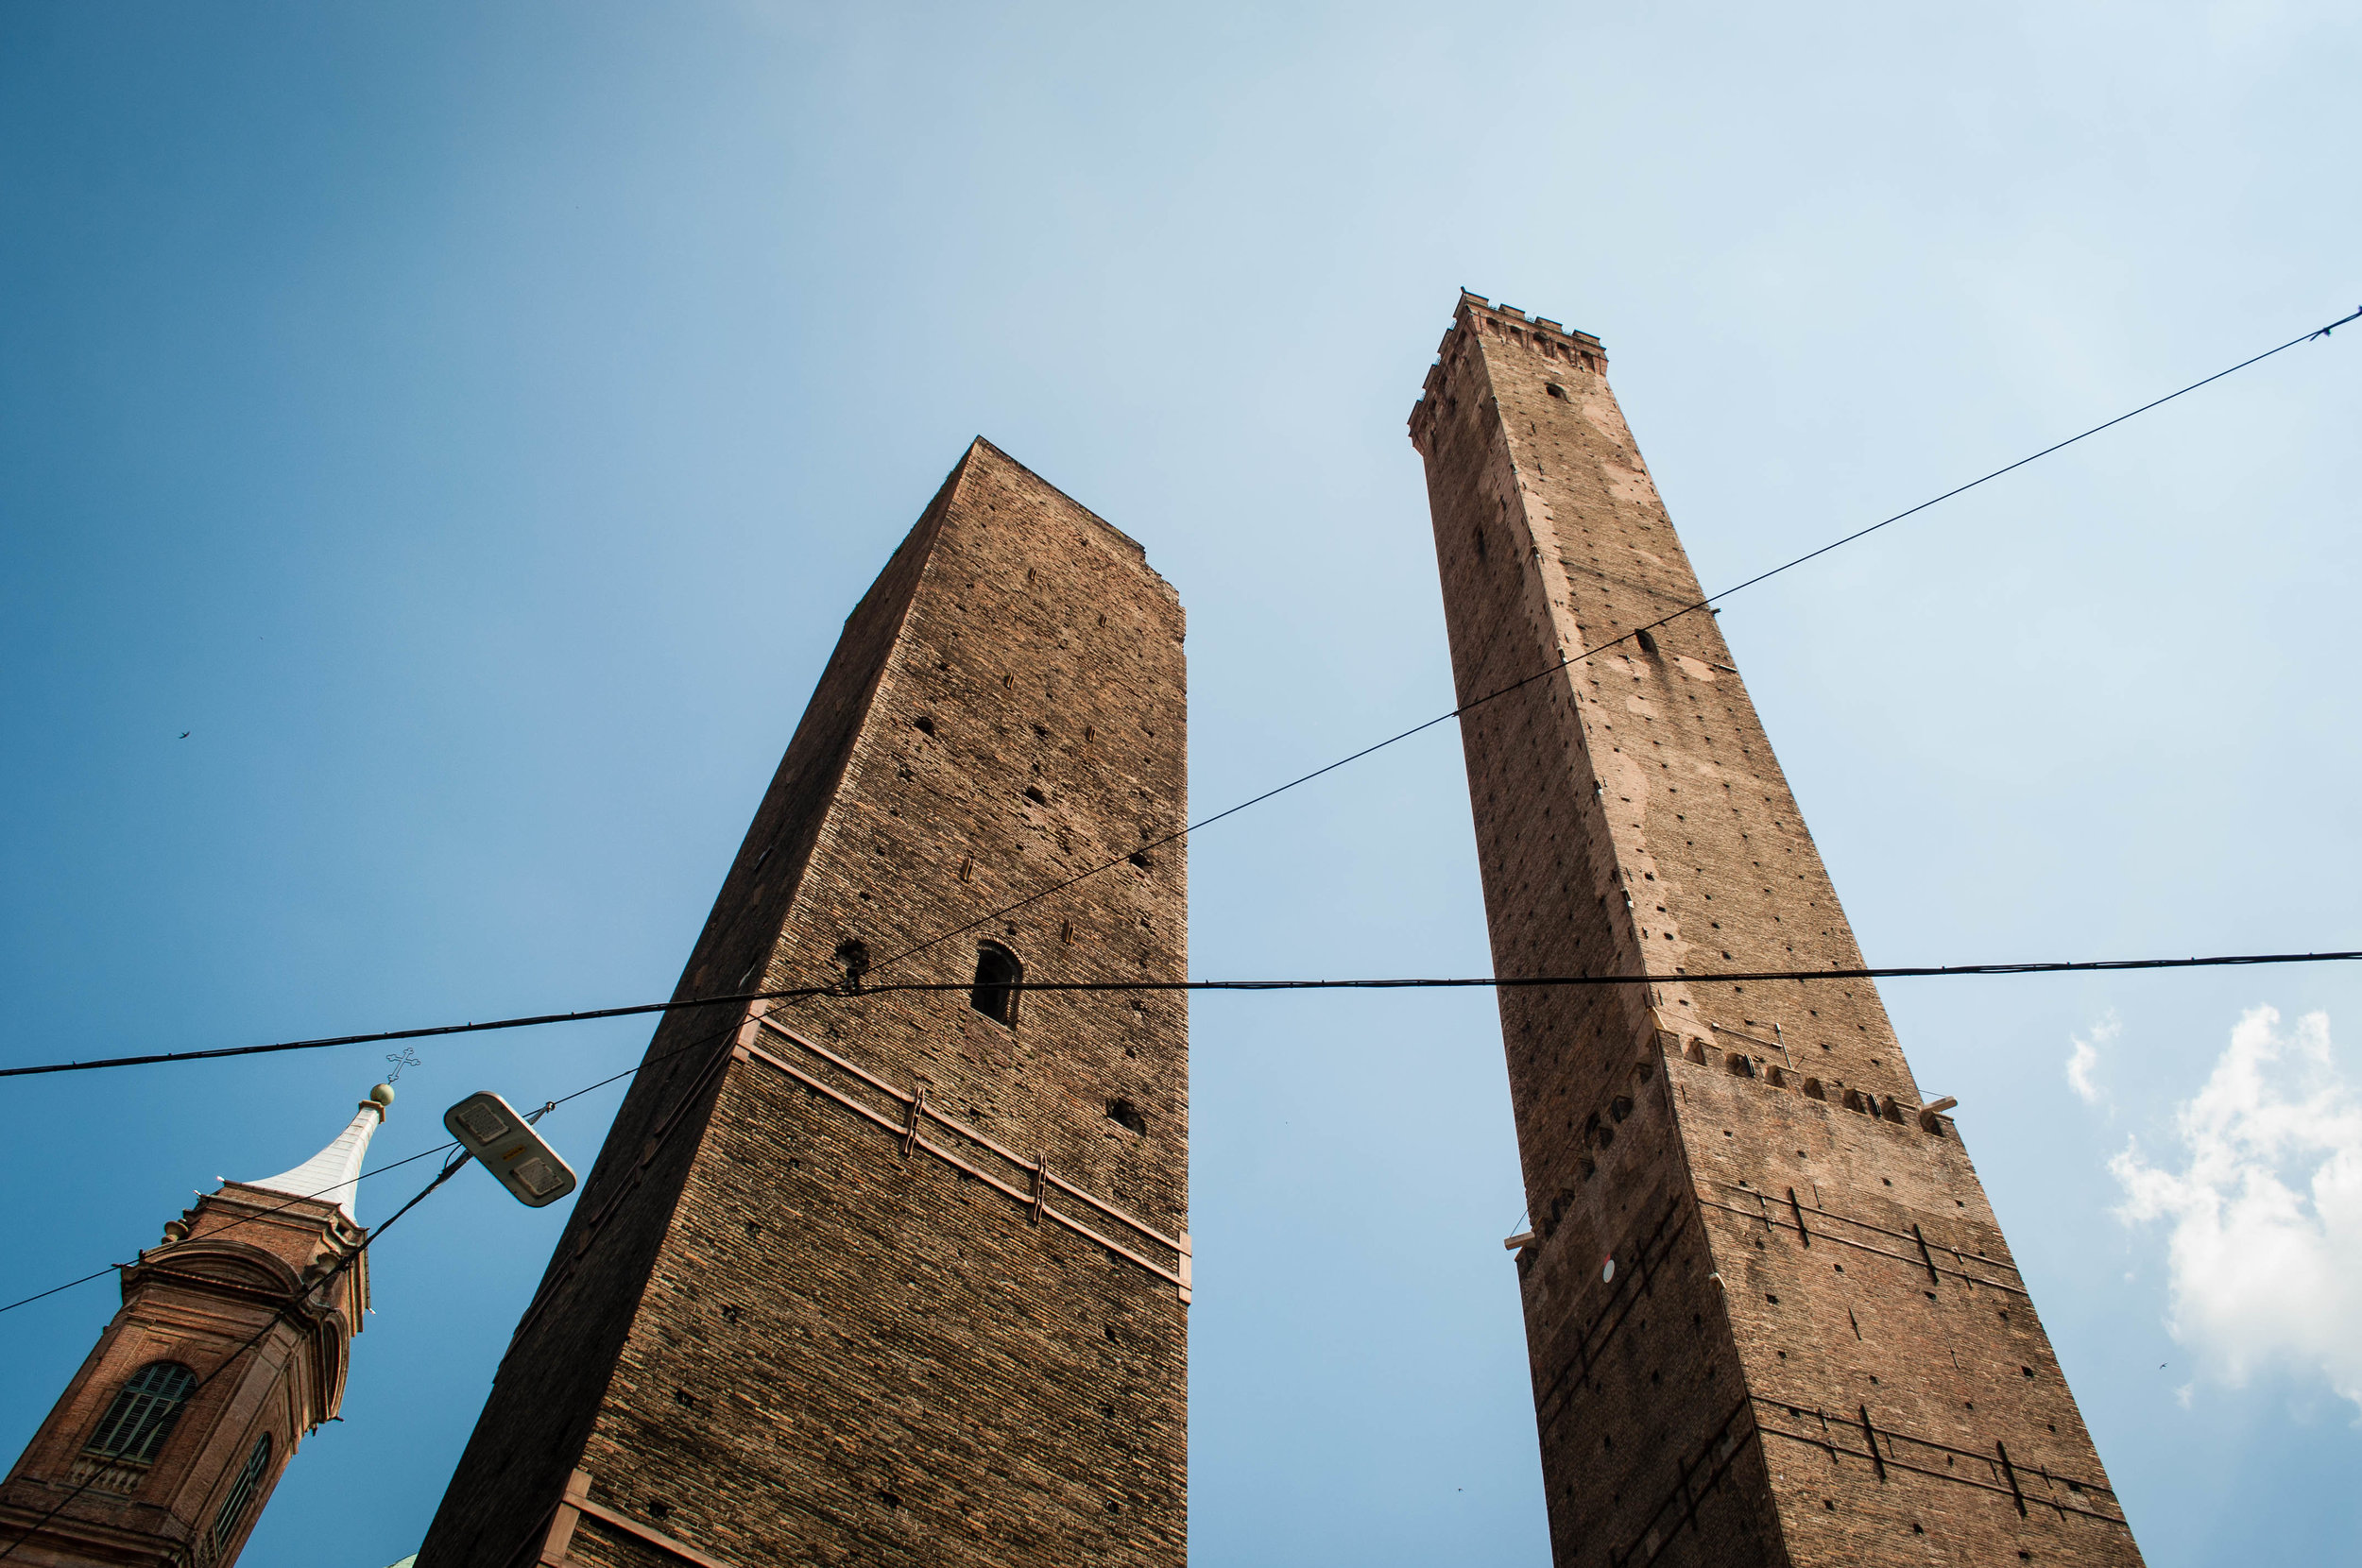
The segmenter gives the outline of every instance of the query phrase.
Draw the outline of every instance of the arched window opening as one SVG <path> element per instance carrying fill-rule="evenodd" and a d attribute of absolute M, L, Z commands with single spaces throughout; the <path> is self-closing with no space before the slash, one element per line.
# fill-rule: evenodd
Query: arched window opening
<path fill-rule="evenodd" d="M 156 1361 L 138 1369 L 118 1391 L 83 1451 L 88 1455 L 141 1465 L 152 1464 L 198 1381 L 191 1369 L 175 1362 Z"/>
<path fill-rule="evenodd" d="M 1108 1118 L 1135 1133 L 1144 1134 L 1147 1129 L 1145 1116 L 1129 1099 L 1116 1098 L 1107 1102 L 1106 1115 Z"/>
<path fill-rule="evenodd" d="M 217 1555 L 234 1538 L 268 1471 L 273 1446 L 270 1435 L 266 1432 L 260 1436 L 215 1517 L 211 1534 L 214 1550 Z"/>
<path fill-rule="evenodd" d="M 852 937 L 839 944 L 835 955 L 845 972 L 845 985 L 847 990 L 858 993 L 862 988 L 863 980 L 871 964 L 870 953 L 864 942 Z"/>
<path fill-rule="evenodd" d="M 1658 646 L 1651 631 L 1644 628 L 1635 632 L 1635 639 L 1642 653 L 1654 657 L 1658 652 Z"/>
<path fill-rule="evenodd" d="M 1755 1076 L 1754 1066 L 1750 1059 L 1742 1053 L 1731 1052 L 1726 1056 L 1726 1068 L 1732 1075 L 1748 1078 Z"/>
<path fill-rule="evenodd" d="M 980 943 L 971 997 L 972 1009 L 1006 1027 L 1016 1027 L 1023 969 L 1017 956 L 995 942 Z"/>

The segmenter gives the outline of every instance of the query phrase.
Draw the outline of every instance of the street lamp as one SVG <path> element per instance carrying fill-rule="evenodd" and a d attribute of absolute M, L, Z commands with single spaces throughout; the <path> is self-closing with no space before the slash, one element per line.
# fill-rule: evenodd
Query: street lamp
<path fill-rule="evenodd" d="M 486 1167 L 518 1201 L 529 1206 L 543 1207 L 567 1196 L 577 1185 L 575 1174 L 522 1116 L 501 1097 L 487 1090 L 471 1096 L 449 1108 L 443 1115 L 444 1126 L 470 1155 Z"/>

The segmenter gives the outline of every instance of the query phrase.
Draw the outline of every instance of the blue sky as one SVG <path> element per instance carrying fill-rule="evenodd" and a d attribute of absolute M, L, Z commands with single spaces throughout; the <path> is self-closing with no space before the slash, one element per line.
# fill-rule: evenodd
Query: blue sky
<path fill-rule="evenodd" d="M 642 999 L 667 992 L 843 617 L 971 435 L 982 433 L 1143 542 L 1191 612 L 1194 803 L 1202 815 L 1451 705 L 1422 476 L 1402 425 L 1461 284 L 1603 336 L 1619 396 L 1703 579 L 1726 584 L 2355 307 L 2358 20 L 2332 5 L 1883 7 L 811 8 L 713 5 L 11 6 L 0 11 L 0 1061 L 180 1048 Z M 2360 324 L 1730 602 L 1721 621 L 1873 963 L 2362 946 L 2354 916 Z M 2341 1557 L 2362 1523 L 2362 1369 L 2340 1342 L 2362 1304 L 2362 1123 L 2351 1058 L 2362 977 L 2324 968 L 1888 985 L 1921 1084 L 1960 1098 L 1960 1120 L 2152 1564 Z M 1496 1018 L 1482 996 L 1202 998 L 1194 1010 L 1193 1551 L 1207 1564 L 1533 1563 L 1548 1559 L 1513 1272 L 1499 1244 L 1521 1212 Z M 374 1568 L 414 1549 L 561 1218 L 459 1180 L 386 1237 L 345 1413 L 303 1446 L 244 1561 Z M 1488 966 L 1459 747 L 1448 725 L 1208 831 L 1193 847 L 1193 969 L 1203 976 L 1481 972 Z M 0 1297 L 125 1258 L 213 1178 L 282 1170 L 331 1137 L 385 1064 L 355 1050 L 0 1084 Z M 647 1031 L 624 1024 L 422 1046 L 378 1148 L 389 1159 L 436 1142 L 436 1111 L 479 1087 L 539 1102 L 627 1065 Z M 17 1451 L 106 1321 L 104 1280 L 0 1319 L 0 1448 Z M 621 1087 L 571 1103 L 544 1131 L 586 1167 Z M 364 1185 L 365 1220 L 414 1189 L 407 1170 Z"/>

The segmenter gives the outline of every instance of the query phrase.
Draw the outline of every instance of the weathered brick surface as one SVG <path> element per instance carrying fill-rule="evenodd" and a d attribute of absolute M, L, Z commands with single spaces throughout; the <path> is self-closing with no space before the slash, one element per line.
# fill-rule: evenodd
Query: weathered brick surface
<path fill-rule="evenodd" d="M 235 1562 L 300 1440 L 339 1409 L 353 1335 L 361 1331 L 368 1289 L 363 1229 L 330 1202 L 307 1201 L 233 1182 L 203 1197 L 172 1224 L 163 1243 L 122 1270 L 123 1304 L 0 1488 L 0 1548 L 27 1568 L 187 1564 L 225 1568 Z M 94 1460 L 83 1451 L 126 1380 L 155 1360 L 178 1362 L 201 1380 L 150 1466 Z M 271 1439 L 270 1461 L 258 1491 L 216 1548 L 213 1529 L 235 1480 L 263 1435 Z"/>
<path fill-rule="evenodd" d="M 916 1150 L 830 1095 L 844 1094 L 901 1125 L 906 1104 L 739 1012 L 676 1015 L 659 1029 L 502 1369 L 421 1552 L 427 1568 L 534 1561 L 571 1473 L 588 1472 L 592 1502 L 727 1563 L 1179 1563 L 1186 1553 L 1186 1314 L 1175 1252 L 1055 1189 L 1050 1199 L 1143 1262 L 1029 1212 L 1033 1161 L 1167 1238 L 1187 1240 L 1187 1013 L 1179 996 L 1024 994 L 1015 1029 L 985 1018 L 956 992 L 831 997 L 780 1009 L 779 1023 L 893 1089 L 926 1094 L 925 1137 L 970 1167 Z M 975 443 L 851 618 L 685 969 L 679 997 L 839 980 L 847 943 L 867 949 L 870 982 L 971 980 L 982 938 L 1016 952 L 1031 980 L 1185 975 L 1186 877 L 1179 847 L 1140 848 L 1185 820 L 1185 689 L 1180 605 L 1136 544 L 983 441 Z M 585 1513 L 567 1559 L 623 1567 L 674 1560 L 641 1536 Z M 1067 876 L 1130 861 L 982 928 L 919 946 Z"/>
<path fill-rule="evenodd" d="M 1499 994 L 1520 1150 L 1538 1240 L 1518 1254 L 1555 1559 L 1560 1563 L 2137 1563 L 2137 1550 L 1953 1123 L 1928 1115 L 1874 988 L 1866 982 L 1707 983 L 1703 973 L 1861 965 L 1848 924 L 1712 617 L 1701 611 L 1482 704 L 1462 720 L 1497 973 L 1650 975 L 1653 983 Z M 1464 296 L 1410 425 L 1427 468 L 1458 690 L 1466 703 L 1695 602 L 1701 591 L 1607 383 L 1599 341 Z"/>

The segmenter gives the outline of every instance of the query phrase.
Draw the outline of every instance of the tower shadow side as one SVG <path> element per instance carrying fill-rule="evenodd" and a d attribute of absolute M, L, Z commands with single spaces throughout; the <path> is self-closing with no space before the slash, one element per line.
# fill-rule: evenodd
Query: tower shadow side
<path fill-rule="evenodd" d="M 981 439 L 970 448 L 850 618 L 690 957 L 676 998 L 834 984 L 841 995 L 676 1013 L 659 1027 L 507 1353 L 420 1553 L 425 1568 L 513 1563 L 1180 1563 L 1186 1555 L 1187 1013 L 1181 995 L 1028 994 L 1022 982 L 1121 974 L 1177 981 L 1186 972 L 1187 867 L 1179 844 L 1140 848 L 1186 819 L 1183 611 L 1138 545 Z M 1122 864 L 984 926 L 978 915 L 1110 860 Z M 934 993 L 876 992 L 895 980 L 951 984 Z"/>

